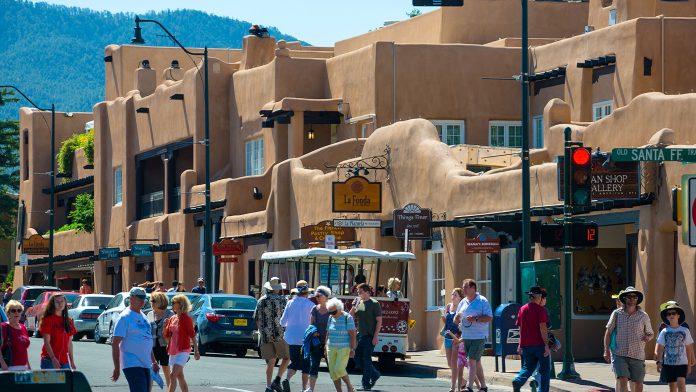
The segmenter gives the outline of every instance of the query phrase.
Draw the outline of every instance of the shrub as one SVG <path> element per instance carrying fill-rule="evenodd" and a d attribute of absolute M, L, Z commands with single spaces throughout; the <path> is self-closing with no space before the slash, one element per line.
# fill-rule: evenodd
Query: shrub
<path fill-rule="evenodd" d="M 72 177 L 72 168 L 75 151 L 80 148 L 84 149 L 87 160 L 89 164 L 93 164 L 94 154 L 94 129 L 91 129 L 87 132 L 73 135 L 62 143 L 57 156 L 58 172 Z"/>

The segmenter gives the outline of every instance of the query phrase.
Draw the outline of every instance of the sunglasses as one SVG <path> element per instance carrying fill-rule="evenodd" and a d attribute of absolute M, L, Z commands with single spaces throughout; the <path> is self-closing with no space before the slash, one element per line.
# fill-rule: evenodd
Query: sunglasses
<path fill-rule="evenodd" d="M 666 316 L 667 316 L 670 317 L 668 316 L 678 315 L 678 312 L 670 311 L 671 312 L 666 312 Z"/>
<path fill-rule="evenodd" d="M 636 299 L 640 298 L 636 295 L 628 295 L 626 296 L 625 297 L 625 298 L 630 299 Z"/>
<path fill-rule="evenodd" d="M 15 308 L 13 309 L 11 309 L 7 312 L 12 313 L 20 313 L 21 315 L 22 309 L 16 308 Z"/>

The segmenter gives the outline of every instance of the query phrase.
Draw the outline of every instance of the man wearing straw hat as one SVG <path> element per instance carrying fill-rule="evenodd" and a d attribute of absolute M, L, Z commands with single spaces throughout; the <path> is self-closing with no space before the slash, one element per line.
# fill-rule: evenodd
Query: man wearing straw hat
<path fill-rule="evenodd" d="M 607 362 L 611 362 L 616 377 L 619 381 L 619 392 L 628 392 L 628 380 L 632 383 L 631 392 L 642 392 L 645 373 L 645 343 L 649 342 L 654 336 L 649 317 L 638 305 L 644 300 L 643 293 L 633 287 L 628 286 L 618 297 L 623 304 L 623 308 L 615 310 L 612 314 L 607 325 L 604 340 L 604 357 Z M 616 329 L 615 347 L 612 363 L 611 334 Z"/>
<path fill-rule="evenodd" d="M 287 304 L 287 299 L 280 293 L 283 289 L 283 285 L 278 277 L 273 277 L 263 285 L 266 292 L 258 301 L 254 316 L 259 333 L 259 342 L 261 357 L 267 361 L 266 366 L 266 392 L 285 392 L 281 386 L 281 377 L 285 372 L 289 364 L 289 348 L 284 339 L 284 332 L 280 323 L 280 319 Z M 271 382 L 272 377 L 277 357 L 281 359 L 281 361 L 276 378 Z"/>

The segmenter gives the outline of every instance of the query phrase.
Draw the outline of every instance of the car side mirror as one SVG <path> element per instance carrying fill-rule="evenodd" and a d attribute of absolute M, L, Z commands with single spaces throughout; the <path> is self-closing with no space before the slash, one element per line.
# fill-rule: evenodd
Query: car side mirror
<path fill-rule="evenodd" d="M 99 306 L 99 309 L 103 311 L 104 310 L 106 310 L 106 305 L 103 304 Z"/>

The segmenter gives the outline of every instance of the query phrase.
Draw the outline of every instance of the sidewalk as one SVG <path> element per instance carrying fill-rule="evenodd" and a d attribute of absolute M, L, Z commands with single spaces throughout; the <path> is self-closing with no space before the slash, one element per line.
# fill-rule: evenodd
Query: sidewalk
<path fill-rule="evenodd" d="M 588 392 L 613 391 L 615 380 L 609 364 L 595 362 L 575 362 L 575 369 L 581 376 L 580 380 L 566 381 L 552 379 L 550 391 L 555 392 Z M 445 356 L 438 350 L 431 351 L 409 352 L 410 358 L 405 361 L 397 361 L 397 367 L 404 371 L 425 376 L 435 377 L 450 380 L 450 375 Z M 495 372 L 495 356 L 483 356 L 482 361 L 487 383 L 504 386 L 512 386 L 512 382 L 520 368 L 520 360 L 506 359 L 506 372 L 502 374 L 502 364 L 499 358 L 499 372 Z M 667 390 L 667 386 L 659 383 L 657 374 L 651 361 L 646 361 L 646 374 L 644 391 L 650 391 Z M 555 369 L 558 374 L 562 368 L 562 362 L 555 362 Z M 526 389 L 529 390 L 528 383 Z"/>

